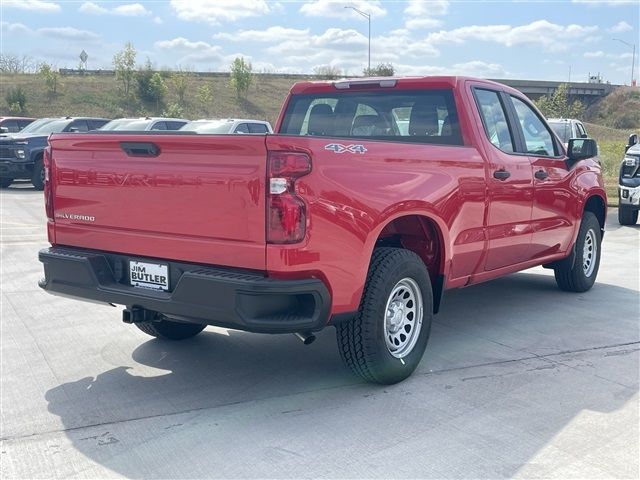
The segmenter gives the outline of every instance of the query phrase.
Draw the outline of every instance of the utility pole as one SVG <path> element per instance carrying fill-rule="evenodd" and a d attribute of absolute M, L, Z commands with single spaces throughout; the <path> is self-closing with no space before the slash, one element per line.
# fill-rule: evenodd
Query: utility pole
<path fill-rule="evenodd" d="M 368 66 L 367 71 L 370 75 L 371 69 L 371 15 L 356 8 L 352 6 L 345 6 L 344 9 L 351 9 L 368 20 Z"/>
<path fill-rule="evenodd" d="M 631 77 L 631 86 L 634 86 L 634 82 L 635 62 L 635 57 L 636 47 L 635 42 L 633 45 L 623 40 L 616 38 L 611 39 L 613 40 L 622 43 L 630 48 L 632 48 L 633 52 L 632 56 Z"/>

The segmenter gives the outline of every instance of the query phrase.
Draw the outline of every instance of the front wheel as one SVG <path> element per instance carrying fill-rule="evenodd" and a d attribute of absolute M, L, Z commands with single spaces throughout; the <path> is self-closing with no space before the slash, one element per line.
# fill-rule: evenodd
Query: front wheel
<path fill-rule="evenodd" d="M 564 261 L 560 262 L 554 269 L 555 277 L 557 284 L 561 290 L 576 292 L 584 292 L 590 289 L 595 282 L 599 268 L 601 249 L 601 228 L 599 222 L 593 213 L 586 211 L 583 216 L 575 246 L 575 259 L 572 266 L 569 262 Z"/>
<path fill-rule="evenodd" d="M 147 334 L 161 339 L 170 340 L 183 340 L 193 337 L 202 331 L 206 325 L 200 324 L 187 323 L 172 321 L 163 316 L 158 314 L 159 321 L 139 322 L 135 324 L 140 330 Z"/>
<path fill-rule="evenodd" d="M 33 186 L 34 186 L 36 190 L 43 190 L 44 188 L 45 174 L 43 160 L 40 156 L 35 162 L 32 175 L 31 182 Z"/>
<path fill-rule="evenodd" d="M 354 320 L 336 325 L 338 346 L 344 363 L 356 374 L 371 383 L 392 384 L 404 380 L 413 372 L 420 362 L 428 341 L 433 313 L 433 295 L 428 271 L 420 257 L 408 250 L 397 248 L 377 248 L 373 254 L 359 310 Z"/>
<path fill-rule="evenodd" d="M 626 206 L 620 205 L 618 211 L 618 220 L 621 225 L 636 225 L 638 218 L 638 210 Z"/>

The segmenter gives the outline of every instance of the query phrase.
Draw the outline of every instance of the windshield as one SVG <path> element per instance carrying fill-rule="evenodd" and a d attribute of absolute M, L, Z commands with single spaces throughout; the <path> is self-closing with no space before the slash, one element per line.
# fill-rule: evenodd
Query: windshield
<path fill-rule="evenodd" d="M 152 122 L 152 120 L 142 119 L 128 119 L 125 118 L 113 120 L 107 123 L 98 130 L 107 130 L 112 131 L 116 130 L 137 131 L 145 131 Z"/>
<path fill-rule="evenodd" d="M 190 131 L 202 134 L 223 134 L 230 133 L 230 130 L 234 123 L 226 120 L 212 120 L 210 121 L 191 121 L 179 129 L 182 131 Z"/>
<path fill-rule="evenodd" d="M 35 129 L 26 130 L 34 124 L 30 125 L 21 131 L 20 134 L 31 134 L 48 135 L 54 133 L 59 133 L 63 131 L 69 124 L 73 120 L 65 119 L 48 119 L 48 120 Z"/>
<path fill-rule="evenodd" d="M 557 135 L 563 143 L 568 143 L 569 139 L 572 137 L 571 126 L 569 122 L 549 122 L 549 125 Z"/>
<path fill-rule="evenodd" d="M 52 118 L 42 118 L 44 119 L 39 119 L 31 123 L 26 127 L 19 132 L 21 134 L 25 134 L 35 133 L 39 131 L 39 129 L 43 128 L 43 125 L 45 125 L 56 120 Z"/>

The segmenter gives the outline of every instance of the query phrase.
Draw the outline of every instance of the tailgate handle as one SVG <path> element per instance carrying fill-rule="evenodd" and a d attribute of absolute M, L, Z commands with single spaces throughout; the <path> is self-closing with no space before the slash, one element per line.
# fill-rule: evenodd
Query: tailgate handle
<path fill-rule="evenodd" d="M 138 157 L 157 157 L 160 153 L 160 148 L 156 144 L 149 142 L 120 142 L 121 149 L 129 156 Z"/>

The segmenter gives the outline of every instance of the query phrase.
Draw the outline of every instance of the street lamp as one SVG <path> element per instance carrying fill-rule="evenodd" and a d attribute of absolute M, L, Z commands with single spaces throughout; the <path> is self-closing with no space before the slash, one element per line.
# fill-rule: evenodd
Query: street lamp
<path fill-rule="evenodd" d="M 344 9 L 351 9 L 368 20 L 368 67 L 367 71 L 370 76 L 371 69 L 371 15 L 356 8 L 352 6 L 345 6 Z"/>
<path fill-rule="evenodd" d="M 624 44 L 633 49 L 632 59 L 631 78 L 631 86 L 635 85 L 634 84 L 634 79 L 635 59 L 635 44 L 631 44 L 623 40 L 617 38 L 613 38 L 612 40 L 620 42 Z"/>

